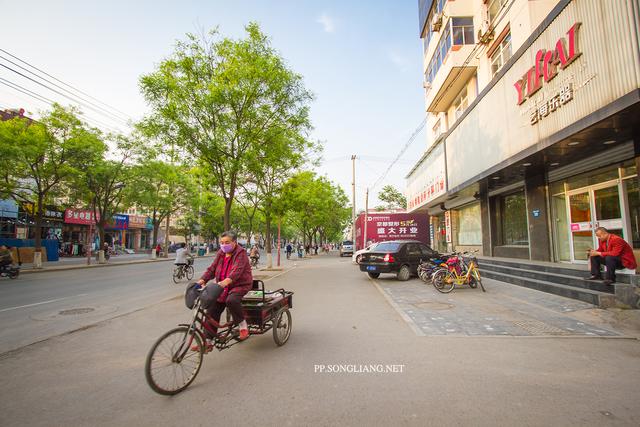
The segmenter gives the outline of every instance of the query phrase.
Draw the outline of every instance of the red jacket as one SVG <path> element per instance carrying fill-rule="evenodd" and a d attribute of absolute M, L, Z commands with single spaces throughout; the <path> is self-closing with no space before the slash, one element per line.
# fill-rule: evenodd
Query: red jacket
<path fill-rule="evenodd" d="M 600 252 L 602 257 L 611 256 L 620 257 L 623 265 L 626 268 L 635 270 L 637 268 L 637 264 L 633 250 L 629 244 L 622 238 L 614 234 L 609 234 L 607 241 L 600 241 L 597 251 Z"/>
<path fill-rule="evenodd" d="M 230 293 L 239 293 L 244 294 L 252 289 L 253 279 L 250 264 L 246 251 L 242 246 L 238 245 L 231 254 L 231 265 L 228 277 L 233 281 L 228 287 Z M 200 278 L 206 282 L 216 278 L 220 268 L 222 268 L 224 258 L 226 254 L 221 250 L 219 250 L 213 262 Z"/>

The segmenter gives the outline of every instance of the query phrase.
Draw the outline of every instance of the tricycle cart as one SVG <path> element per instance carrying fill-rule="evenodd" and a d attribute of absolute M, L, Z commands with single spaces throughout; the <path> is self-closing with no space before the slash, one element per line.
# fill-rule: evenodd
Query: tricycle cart
<path fill-rule="evenodd" d="M 182 324 L 161 336 L 150 349 L 145 366 L 145 374 L 148 384 L 155 392 L 165 395 L 173 395 L 182 391 L 192 383 L 200 370 L 204 354 L 208 352 L 206 345 L 207 336 L 212 337 L 212 346 L 221 351 L 239 343 L 239 331 L 227 314 L 225 324 L 220 324 L 207 314 L 198 297 L 193 306 L 191 324 Z M 243 299 L 243 309 L 249 328 L 250 335 L 261 335 L 272 329 L 274 342 L 279 346 L 284 345 L 290 337 L 292 324 L 290 311 L 293 292 L 280 289 L 273 291 L 266 291 L 262 280 L 253 280 L 253 288 Z"/>

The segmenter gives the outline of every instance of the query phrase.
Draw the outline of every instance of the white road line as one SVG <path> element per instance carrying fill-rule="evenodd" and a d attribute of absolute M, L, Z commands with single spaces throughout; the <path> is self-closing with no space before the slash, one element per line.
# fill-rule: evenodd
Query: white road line
<path fill-rule="evenodd" d="M 63 300 L 78 297 L 85 296 L 88 294 L 80 294 L 78 295 L 55 299 L 36 303 L 19 306 L 2 309 L 0 311 L 1 312 L 9 311 L 18 309 L 31 307 L 45 304 L 59 301 Z"/>

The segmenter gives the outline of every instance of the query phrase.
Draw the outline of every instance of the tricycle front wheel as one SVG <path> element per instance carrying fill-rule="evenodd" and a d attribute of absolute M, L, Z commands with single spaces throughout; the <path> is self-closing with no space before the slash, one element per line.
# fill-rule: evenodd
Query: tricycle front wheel
<path fill-rule="evenodd" d="M 173 329 L 161 336 L 152 347 L 147 357 L 145 368 L 145 374 L 147 382 L 154 391 L 163 395 L 174 395 L 182 391 L 191 384 L 199 372 L 202 362 L 204 351 L 204 344 L 199 334 L 185 326 Z"/>
<path fill-rule="evenodd" d="M 278 311 L 275 316 L 273 322 L 273 337 L 276 345 L 281 346 L 285 344 L 288 340 L 290 336 L 291 332 L 292 322 L 292 318 L 290 312 L 287 307 Z"/>

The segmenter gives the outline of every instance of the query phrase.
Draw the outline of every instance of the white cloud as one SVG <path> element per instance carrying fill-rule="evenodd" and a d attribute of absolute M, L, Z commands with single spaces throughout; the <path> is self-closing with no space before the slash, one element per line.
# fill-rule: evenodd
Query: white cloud
<path fill-rule="evenodd" d="M 335 30 L 335 23 L 332 17 L 325 13 L 322 13 L 315 21 L 323 26 L 323 30 L 328 33 L 333 33 Z"/>

